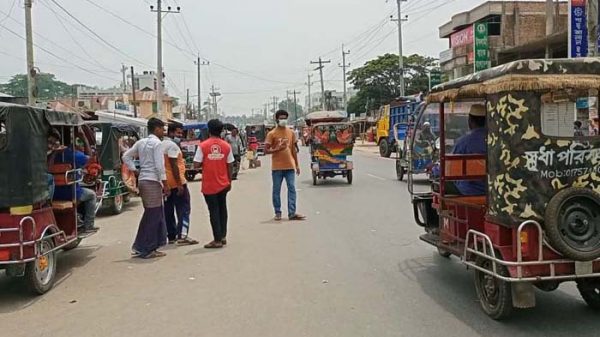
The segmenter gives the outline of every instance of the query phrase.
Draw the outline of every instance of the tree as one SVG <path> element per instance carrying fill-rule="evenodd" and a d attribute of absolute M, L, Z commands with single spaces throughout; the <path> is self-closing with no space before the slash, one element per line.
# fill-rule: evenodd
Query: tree
<path fill-rule="evenodd" d="M 48 100 L 65 97 L 72 97 L 76 95 L 76 88 L 81 85 L 70 85 L 56 79 L 54 74 L 46 73 L 41 73 L 36 76 L 37 98 L 40 100 Z M 16 74 L 8 82 L 0 85 L 0 91 L 14 96 L 23 97 L 28 97 L 27 86 L 27 74 Z"/>
<path fill-rule="evenodd" d="M 279 104 L 279 109 L 288 111 L 290 120 L 294 119 L 294 116 L 296 119 L 299 118 L 303 115 L 303 107 L 296 103 L 295 104 L 293 99 L 288 99 L 281 101 Z M 296 112 L 296 116 L 294 115 Z"/>
<path fill-rule="evenodd" d="M 368 106 L 368 110 L 376 109 L 383 105 L 387 104 L 400 96 L 400 85 L 399 80 L 400 76 L 398 56 L 393 54 L 386 54 L 367 62 L 364 66 L 355 69 L 350 72 L 348 80 L 353 84 L 355 89 L 359 90 L 358 94 L 349 101 L 348 108 L 348 112 L 358 115 L 365 112 L 365 107 Z M 414 54 L 409 56 L 404 56 L 404 71 L 406 94 L 412 95 L 428 91 L 428 71 L 437 67 L 437 59 Z"/>

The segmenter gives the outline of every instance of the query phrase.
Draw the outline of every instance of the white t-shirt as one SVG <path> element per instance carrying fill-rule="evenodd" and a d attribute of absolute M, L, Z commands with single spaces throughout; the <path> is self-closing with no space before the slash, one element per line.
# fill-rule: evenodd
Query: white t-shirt
<path fill-rule="evenodd" d="M 182 152 L 180 148 L 171 138 L 165 137 L 163 138 L 162 145 L 163 149 L 168 158 L 172 158 L 176 159 L 178 158 L 180 153 Z"/>

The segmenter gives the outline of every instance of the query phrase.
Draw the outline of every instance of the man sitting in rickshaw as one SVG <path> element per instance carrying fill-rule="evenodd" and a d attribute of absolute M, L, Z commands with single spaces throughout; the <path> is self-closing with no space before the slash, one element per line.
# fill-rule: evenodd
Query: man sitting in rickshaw
<path fill-rule="evenodd" d="M 77 182 L 75 190 L 76 193 L 75 198 L 77 202 L 83 209 L 83 225 L 80 233 L 82 234 L 94 232 L 98 230 L 98 228 L 94 226 L 96 207 L 96 193 L 90 189 L 84 188 Z M 90 158 L 82 150 L 90 147 L 80 138 L 77 138 L 75 142 L 78 149 L 74 149 L 71 147 L 66 147 L 62 153 L 55 158 L 55 163 L 74 164 L 76 169 L 83 169 L 87 164 Z M 56 186 L 54 193 L 54 199 L 59 200 L 71 201 L 73 198 L 71 186 Z"/>

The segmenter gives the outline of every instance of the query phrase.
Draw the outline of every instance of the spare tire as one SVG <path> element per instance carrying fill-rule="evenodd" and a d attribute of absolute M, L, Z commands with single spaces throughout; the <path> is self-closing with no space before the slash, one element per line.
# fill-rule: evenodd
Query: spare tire
<path fill-rule="evenodd" d="M 567 188 L 557 193 L 551 200 L 547 206 L 545 214 L 545 228 L 548 239 L 551 245 L 566 257 L 579 261 L 590 261 L 600 257 L 600 195 L 592 190 L 585 188 L 575 188 Z"/>

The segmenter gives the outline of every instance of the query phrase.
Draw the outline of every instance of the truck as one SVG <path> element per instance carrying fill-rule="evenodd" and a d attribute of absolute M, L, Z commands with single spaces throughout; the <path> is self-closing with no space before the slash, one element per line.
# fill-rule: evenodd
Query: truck
<path fill-rule="evenodd" d="M 398 144 L 397 139 L 402 142 L 406 139 L 409 123 L 413 121 L 416 111 L 421 101 L 420 97 L 410 97 L 399 98 L 388 105 L 383 106 L 380 111 L 380 117 L 377 122 L 377 129 L 376 140 L 379 147 L 380 155 L 385 158 L 389 158 L 393 152 L 402 151 L 403 144 Z M 394 132 L 398 132 L 395 137 Z"/>

